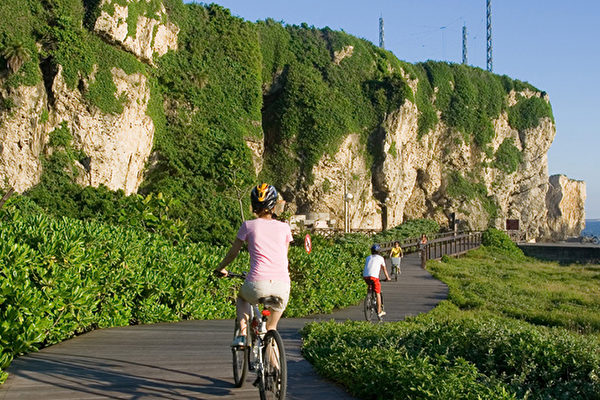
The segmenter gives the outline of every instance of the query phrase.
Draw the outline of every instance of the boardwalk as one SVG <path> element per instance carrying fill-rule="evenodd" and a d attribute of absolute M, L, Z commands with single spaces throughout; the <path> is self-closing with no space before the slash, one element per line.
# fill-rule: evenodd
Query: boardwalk
<path fill-rule="evenodd" d="M 135 326 L 97 330 L 15 360 L 9 369 L 10 376 L 4 385 L 0 386 L 0 400 L 27 399 L 59 400 L 80 399 L 257 399 L 259 391 L 251 385 L 251 376 L 244 388 L 236 389 L 232 383 L 230 343 L 233 326 L 233 321 L 187 321 L 178 323 Z M 352 399 L 341 388 L 318 377 L 310 365 L 300 355 L 300 336 L 298 332 L 306 323 L 315 320 L 363 320 L 362 306 L 355 306 L 327 315 L 320 315 L 305 319 L 283 319 L 280 324 L 280 331 L 284 339 L 288 356 L 289 378 L 288 399 Z M 441 300 L 447 297 L 447 287 L 420 268 L 418 256 L 414 254 L 405 257 L 401 275 L 398 282 L 383 283 L 388 321 L 400 321 L 406 317 L 429 311 Z"/>

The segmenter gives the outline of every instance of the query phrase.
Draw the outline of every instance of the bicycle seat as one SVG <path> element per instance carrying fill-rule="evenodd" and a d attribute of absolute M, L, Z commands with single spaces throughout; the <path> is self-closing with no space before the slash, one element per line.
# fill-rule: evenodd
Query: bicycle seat
<path fill-rule="evenodd" d="M 279 308 L 281 307 L 283 303 L 283 299 L 281 297 L 277 296 L 268 296 L 266 297 L 262 297 L 258 299 L 258 302 L 264 305 L 265 307 L 270 308 L 274 306 L 275 308 Z"/>

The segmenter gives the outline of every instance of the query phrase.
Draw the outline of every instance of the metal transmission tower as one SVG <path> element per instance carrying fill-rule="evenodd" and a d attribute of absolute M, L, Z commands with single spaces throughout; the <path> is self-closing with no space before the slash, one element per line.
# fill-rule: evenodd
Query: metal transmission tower
<path fill-rule="evenodd" d="M 491 0 L 487 0 L 487 70 L 492 72 L 493 68 L 492 55 L 492 35 L 491 12 Z"/>
<path fill-rule="evenodd" d="M 382 15 L 379 19 L 379 47 L 383 49 L 385 48 L 384 45 L 384 21 Z"/>
<path fill-rule="evenodd" d="M 462 34 L 462 64 L 468 64 L 467 51 L 467 30 L 466 25 L 463 25 Z"/>

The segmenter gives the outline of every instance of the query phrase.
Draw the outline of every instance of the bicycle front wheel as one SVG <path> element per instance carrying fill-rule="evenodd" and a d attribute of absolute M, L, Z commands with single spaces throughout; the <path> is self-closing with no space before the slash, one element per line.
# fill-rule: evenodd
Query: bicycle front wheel
<path fill-rule="evenodd" d="M 364 301 L 364 314 L 367 321 L 373 321 L 377 315 L 377 299 L 375 291 L 369 290 L 366 297 Z"/>
<path fill-rule="evenodd" d="M 287 382 L 287 364 L 284 346 L 280 334 L 275 330 L 271 330 L 266 333 L 264 340 L 263 355 L 263 362 L 264 366 L 263 373 L 263 379 L 260 380 L 261 384 L 259 386 L 260 396 L 261 400 L 282 400 L 286 398 Z"/>
<path fill-rule="evenodd" d="M 385 311 L 384 304 L 384 300 L 383 293 L 380 293 L 381 305 L 381 310 L 384 311 Z M 377 313 L 377 317 L 380 323 L 381 322 L 383 321 L 383 316 L 379 316 Z M 375 310 L 377 310 L 376 306 L 376 302 L 375 305 Z"/>
<path fill-rule="evenodd" d="M 246 346 L 242 347 L 231 347 L 232 353 L 233 374 L 235 387 L 242 387 L 245 381 L 246 375 L 248 370 L 249 348 L 247 344 Z M 237 320 L 236 321 L 234 332 L 234 338 L 239 334 L 239 330 Z"/>

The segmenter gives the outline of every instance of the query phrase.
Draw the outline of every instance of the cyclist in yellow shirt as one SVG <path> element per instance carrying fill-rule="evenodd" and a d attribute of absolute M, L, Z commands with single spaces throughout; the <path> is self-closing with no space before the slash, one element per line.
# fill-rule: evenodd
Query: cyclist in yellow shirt
<path fill-rule="evenodd" d="M 400 267 L 402 256 L 403 258 L 403 252 L 399 242 L 395 241 L 394 246 L 390 251 L 390 255 L 392 266 L 392 274 L 397 282 L 398 275 L 402 274 Z"/>

